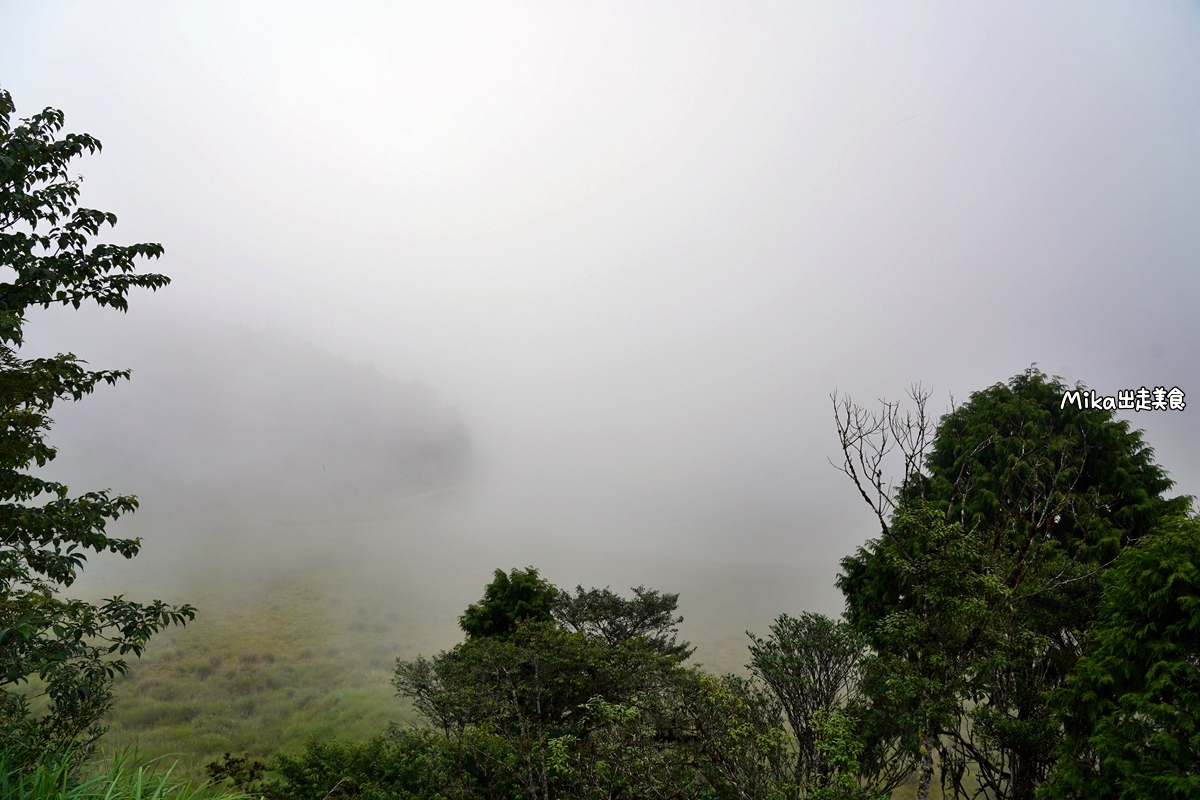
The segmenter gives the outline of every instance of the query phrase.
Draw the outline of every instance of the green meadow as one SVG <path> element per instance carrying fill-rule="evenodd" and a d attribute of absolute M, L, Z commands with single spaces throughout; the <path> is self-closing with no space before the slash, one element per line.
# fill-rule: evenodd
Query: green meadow
<path fill-rule="evenodd" d="M 156 755 L 179 753 L 181 771 L 191 776 L 203 775 L 203 766 L 228 751 L 263 758 L 278 750 L 294 750 L 309 736 L 369 738 L 392 721 L 408 722 L 412 716 L 396 697 L 388 681 L 396 656 L 411 653 L 415 645 L 399 614 L 338 589 L 334 576 L 308 575 L 265 582 L 253 596 L 238 600 L 209 598 L 199 618 L 188 627 L 165 633 L 116 685 L 117 700 L 108 719 L 111 740 L 138 743 L 140 751 Z"/>

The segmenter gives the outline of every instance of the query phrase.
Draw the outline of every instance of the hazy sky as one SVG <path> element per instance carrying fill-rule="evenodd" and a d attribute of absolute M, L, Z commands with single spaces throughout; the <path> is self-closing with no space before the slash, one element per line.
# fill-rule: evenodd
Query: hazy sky
<path fill-rule="evenodd" d="M 136 298 L 130 317 L 96 324 L 88 315 L 49 315 L 40 330 L 65 340 L 95 324 L 129 325 L 146 336 L 178 322 L 276 327 L 401 380 L 421 380 L 462 414 L 497 531 L 523 530 L 740 562 L 831 561 L 871 535 L 870 518 L 826 459 L 836 451 L 828 394 L 836 388 L 864 401 L 898 396 L 914 381 L 935 389 L 935 409 L 1036 364 L 1106 394 L 1140 386 L 1180 386 L 1191 400 L 1187 412 L 1131 415 L 1185 492 L 1200 493 L 1200 267 L 1200 7 L 1191 2 L 1087 3 L 166 3 L 0 2 L 0 81 L 25 114 L 51 104 L 105 143 L 103 155 L 82 161 L 85 203 L 120 214 L 116 239 L 162 241 L 170 289 Z"/>

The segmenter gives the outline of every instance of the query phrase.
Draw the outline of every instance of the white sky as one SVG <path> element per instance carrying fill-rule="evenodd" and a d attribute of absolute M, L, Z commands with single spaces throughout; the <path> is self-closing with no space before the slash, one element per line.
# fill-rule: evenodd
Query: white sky
<path fill-rule="evenodd" d="M 739 561 L 832 560 L 872 533 L 869 517 L 825 459 L 836 451 L 827 395 L 836 387 L 868 402 L 919 381 L 935 389 L 938 407 L 1037 364 L 1107 394 L 1136 386 L 1179 385 L 1194 399 L 1187 412 L 1134 417 L 1184 492 L 1200 493 L 1200 351 L 1195 330 L 1200 282 L 1200 12 L 1195 2 L 1074 3 L 110 3 L 0 2 L 0 80 L 25 114 L 49 105 L 66 110 L 68 129 L 93 132 L 106 147 L 83 164 L 86 203 L 120 214 L 117 239 L 163 241 L 171 288 L 136 299 L 127 324 L 153 329 L 179 319 L 280 327 L 352 360 L 370 359 L 389 376 L 426 381 L 469 424 L 501 525 Z M 70 316 L 46 324 L 73 330 Z"/>

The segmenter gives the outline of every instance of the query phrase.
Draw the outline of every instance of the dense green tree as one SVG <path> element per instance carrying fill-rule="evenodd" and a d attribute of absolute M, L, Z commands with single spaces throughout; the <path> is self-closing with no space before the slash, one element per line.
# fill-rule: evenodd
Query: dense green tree
<path fill-rule="evenodd" d="M 904 740 L 910 750 L 900 749 L 895 755 L 901 765 L 915 757 L 919 777 L 917 797 L 928 797 L 933 775 L 933 756 L 946 736 L 954 737 L 963 724 L 962 698 L 972 697 L 974 679 L 995 649 L 1002 630 L 996 619 L 1010 595 L 1000 578 L 990 569 L 976 531 L 966 533 L 958 523 L 947 522 L 941 512 L 926 505 L 908 505 L 900 507 L 892 522 L 892 531 L 908 548 L 908 557 L 895 559 L 908 591 L 908 603 L 897 607 L 879 622 L 872 635 L 876 653 L 866 661 L 868 694 L 861 706 L 871 712 L 880 711 L 897 719 L 908 719 L 918 735 Z M 943 756 L 943 778 L 950 761 Z"/>
<path fill-rule="evenodd" d="M 844 561 L 839 584 L 846 597 L 848 619 L 881 654 L 894 645 L 885 621 L 902 611 L 919 615 L 927 596 L 915 566 L 931 556 L 917 528 L 894 525 L 899 509 L 925 507 L 937 512 L 979 549 L 972 568 L 993 587 L 994 604 L 965 630 L 947 629 L 951 640 L 927 646 L 947 653 L 957 647 L 952 685 L 961 720 L 943 717 L 942 772 L 956 793 L 1028 800 L 1045 776 L 1061 729 L 1048 701 L 1074 667 L 1080 641 L 1097 617 L 1100 574 L 1117 555 L 1187 503 L 1162 497 L 1171 484 L 1137 431 L 1111 413 L 1062 402 L 1067 386 L 1033 369 L 978 393 L 943 417 L 930 441 L 920 413 L 916 426 L 902 422 L 889 405 L 882 417 L 869 417 L 847 403 L 839 424 L 847 472 L 876 512 L 882 535 Z M 893 495 L 883 491 L 881 458 L 898 441 L 906 459 L 905 479 Z"/>
<path fill-rule="evenodd" d="M 750 667 L 754 674 L 768 686 L 777 698 L 796 738 L 796 775 L 803 781 L 818 784 L 831 782 L 836 767 L 825 758 L 819 722 L 828 719 L 854 701 L 860 684 L 860 672 L 865 651 L 865 639 L 846 623 L 834 621 L 820 614 L 804 613 L 797 617 L 782 615 L 774 622 L 767 637 L 761 638 L 751 634 Z"/>
<path fill-rule="evenodd" d="M 450 650 L 432 657 L 398 662 L 395 683 L 399 691 L 448 738 L 457 740 L 486 729 L 502 737 L 518 763 L 519 781 L 529 797 L 556 797 L 556 789 L 569 771 L 558 756 L 564 748 L 589 740 L 594 717 L 585 710 L 590 701 L 623 703 L 639 697 L 639 708 L 648 712 L 654 707 L 650 699 L 659 695 L 669 683 L 678 662 L 636 639 L 613 646 L 601 638 L 564 630 L 554 622 L 530 621 L 519 623 L 509 635 L 471 638 Z"/>
<path fill-rule="evenodd" d="M 550 621 L 559 593 L 558 589 L 540 577 L 536 568 L 529 567 L 524 570 L 514 568 L 508 575 L 498 568 L 492 580 L 485 589 L 484 597 L 476 603 L 471 604 L 460 618 L 460 626 L 469 638 L 505 636 L 514 632 L 521 622 Z"/>
<path fill-rule="evenodd" d="M 531 615 L 502 627 L 504 635 L 468 635 L 464 642 L 435 656 L 398 661 L 394 683 L 456 753 L 475 752 L 480 772 L 504 770 L 513 775 L 524 798 L 625 798 L 865 798 L 848 776 L 855 774 L 858 754 L 846 740 L 844 718 L 820 719 L 831 733 L 820 738 L 826 774 L 821 786 L 805 786 L 796 771 L 795 739 L 788 730 L 781 704 L 761 681 L 711 676 L 682 664 L 691 649 L 676 639 L 676 596 L 639 587 L 629 599 L 605 589 L 559 593 L 553 619 Z M 483 602 L 502 607 L 506 590 L 516 582 L 499 570 Z M 547 585 L 531 569 L 523 571 L 526 597 L 545 598 Z"/>
<path fill-rule="evenodd" d="M 666 705 L 661 702 L 679 668 L 679 654 L 666 652 L 645 634 L 659 629 L 644 627 L 631 635 L 606 637 L 601 631 L 614 632 L 623 618 L 593 614 L 576 629 L 553 619 L 552 612 L 564 594 L 530 569 L 495 572 L 482 600 L 470 606 L 460 620 L 467 637 L 462 644 L 432 657 L 398 661 L 394 682 L 400 694 L 411 699 L 418 711 L 437 727 L 447 740 L 461 742 L 476 739 L 484 733 L 498 737 L 505 747 L 480 752 L 480 758 L 501 759 L 513 769 L 524 794 L 530 798 L 561 796 L 572 786 L 604 776 L 619 783 L 619 773 L 597 767 L 593 728 L 620 704 L 632 704 L 642 724 L 658 725 Z M 638 602 L 618 598 L 617 611 L 639 608 Z M 645 591 L 641 596 L 658 603 L 659 593 Z"/>
<path fill-rule="evenodd" d="M 766 800 L 861 800 L 856 786 L 849 794 L 834 780 L 823 781 L 817 786 L 807 785 L 795 766 L 795 741 L 783 724 L 783 709 L 778 700 L 763 683 L 733 675 L 715 676 L 693 672 L 684 707 L 696 754 L 693 762 L 710 791 L 704 794 L 733 798 L 762 798 Z M 847 764 L 851 773 L 857 764 Z M 682 797 L 698 796 L 684 793 Z"/>
<path fill-rule="evenodd" d="M 1085 652 L 1059 699 L 1067 732 L 1055 771 L 1038 795 L 1039 800 L 1094 799 L 1182 800 L 1200 796 L 1200 519 L 1189 516 L 1166 521 L 1159 530 L 1125 552 L 1105 575 L 1099 620 L 1089 633 Z"/>
<path fill-rule="evenodd" d="M 124 655 L 140 655 L 150 636 L 165 626 L 193 618 L 194 610 L 155 602 L 143 605 L 115 597 L 98 605 L 61 597 L 85 564 L 87 551 L 116 553 L 129 559 L 139 552 L 140 540 L 109 537 L 107 524 L 137 507 L 136 498 L 99 491 L 71 496 L 67 487 L 31 473 L 54 459 L 55 449 L 45 441 L 53 405 L 60 400 L 79 400 L 99 385 L 130 377 L 127 371 L 90 371 L 73 353 L 26 360 L 19 355 L 29 308 L 92 303 L 125 311 L 129 291 L 136 287 L 156 289 L 169 282 L 164 275 L 137 272 L 137 260 L 161 256 L 161 245 L 92 243 L 104 227 L 117 223 L 113 214 L 77 206 L 80 183 L 68 174 L 71 160 L 100 149 L 100 142 L 85 134 L 61 134 L 63 113 L 52 108 L 13 124 L 15 109 L 10 94 L 0 89 L 0 312 L 0 734 L 14 764 L 73 744 L 84 753 L 104 730 L 97 722 L 110 706 L 113 677 L 127 668 Z M 22 686 L 36 675 L 49 704 L 44 713 L 34 714 Z"/>

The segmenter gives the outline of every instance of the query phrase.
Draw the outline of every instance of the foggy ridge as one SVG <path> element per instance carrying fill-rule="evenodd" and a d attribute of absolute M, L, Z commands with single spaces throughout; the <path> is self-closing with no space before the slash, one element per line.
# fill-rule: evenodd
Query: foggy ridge
<path fill-rule="evenodd" d="M 88 481 L 135 493 L 150 488 L 272 496 L 298 501 L 375 496 L 401 497 L 439 491 L 466 481 L 470 463 L 469 434 L 455 411 L 442 405 L 433 390 L 421 383 L 394 381 L 369 365 L 341 359 L 281 331 L 210 325 L 203 329 L 185 326 L 159 328 L 153 338 L 135 340 L 128 336 L 103 344 L 97 364 L 133 367 L 133 378 L 60 410 L 53 436 L 61 451 L 54 468 Z"/>

